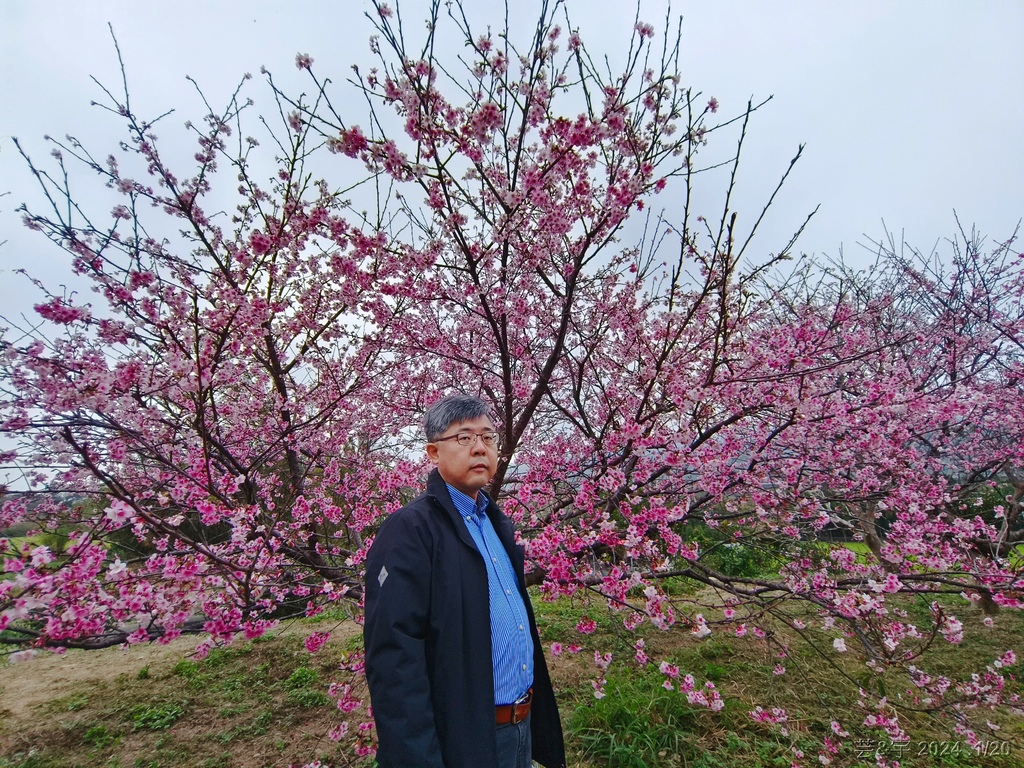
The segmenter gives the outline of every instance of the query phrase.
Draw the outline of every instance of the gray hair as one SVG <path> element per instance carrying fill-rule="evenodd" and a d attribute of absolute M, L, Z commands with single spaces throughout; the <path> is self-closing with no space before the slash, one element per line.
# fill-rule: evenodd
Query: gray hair
<path fill-rule="evenodd" d="M 459 394 L 446 396 L 429 407 L 425 413 L 425 432 L 427 441 L 432 442 L 438 438 L 452 425 L 475 419 L 484 416 L 490 416 L 490 407 L 483 399 L 473 396 Z"/>

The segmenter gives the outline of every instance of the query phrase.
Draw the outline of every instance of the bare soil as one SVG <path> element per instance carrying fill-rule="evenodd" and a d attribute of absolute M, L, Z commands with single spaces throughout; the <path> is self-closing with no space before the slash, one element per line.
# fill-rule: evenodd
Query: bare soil
<path fill-rule="evenodd" d="M 178 638 L 165 645 L 144 644 L 95 650 L 69 650 L 62 654 L 43 652 L 31 660 L 0 668 L 0 717 L 13 719 L 13 724 L 34 719 L 33 710 L 52 700 L 68 696 L 88 685 L 109 682 L 124 674 L 135 676 L 146 666 L 153 672 L 168 672 L 176 663 L 190 654 L 201 638 L 193 636 Z"/>

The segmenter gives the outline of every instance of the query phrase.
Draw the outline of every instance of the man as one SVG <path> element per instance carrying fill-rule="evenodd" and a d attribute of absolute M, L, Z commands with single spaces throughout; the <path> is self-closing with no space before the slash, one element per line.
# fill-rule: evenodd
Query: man
<path fill-rule="evenodd" d="M 426 411 L 427 456 L 436 467 L 428 476 L 426 492 L 386 519 L 367 555 L 364 633 L 367 677 L 379 744 L 377 758 L 380 768 L 531 768 L 531 758 L 547 768 L 564 768 L 565 756 L 561 724 L 524 579 L 524 551 L 514 543 L 513 526 L 483 490 L 497 469 L 498 438 L 485 401 L 459 394 L 441 399 Z"/>

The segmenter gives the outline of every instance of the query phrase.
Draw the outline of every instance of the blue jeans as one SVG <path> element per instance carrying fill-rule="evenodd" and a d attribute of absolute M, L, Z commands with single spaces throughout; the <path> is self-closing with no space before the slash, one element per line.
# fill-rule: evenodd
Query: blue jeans
<path fill-rule="evenodd" d="M 530 728 L 532 713 L 521 722 L 496 725 L 498 760 L 496 768 L 532 768 L 532 745 Z"/>

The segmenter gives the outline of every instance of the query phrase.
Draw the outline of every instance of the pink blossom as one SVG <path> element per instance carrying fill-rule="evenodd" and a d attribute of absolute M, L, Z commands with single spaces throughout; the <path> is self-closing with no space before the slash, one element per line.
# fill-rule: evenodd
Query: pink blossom
<path fill-rule="evenodd" d="M 653 25 L 643 22 L 639 22 L 635 25 L 635 29 L 641 38 L 653 38 L 655 31 Z"/>
<path fill-rule="evenodd" d="M 650 660 L 644 649 L 645 645 L 644 641 L 641 637 L 634 645 L 635 653 L 635 661 L 640 666 L 645 666 Z"/>
<path fill-rule="evenodd" d="M 119 499 L 113 499 L 105 511 L 105 518 L 116 526 L 122 525 L 133 517 L 134 511 L 129 504 Z"/>
<path fill-rule="evenodd" d="M 72 306 L 61 299 L 55 298 L 44 304 L 38 304 L 34 306 L 35 312 L 44 318 L 60 324 L 69 324 L 78 320 L 89 317 L 89 312 L 82 308 Z"/>
<path fill-rule="evenodd" d="M 659 666 L 659 671 L 669 677 L 674 678 L 679 675 L 679 667 L 671 664 L 663 660 Z"/>
<path fill-rule="evenodd" d="M 306 650 L 310 653 L 315 653 L 321 649 L 328 640 L 330 636 L 330 632 L 314 632 L 307 636 L 304 642 Z"/>
<path fill-rule="evenodd" d="M 350 129 L 342 129 L 339 134 L 338 138 L 328 144 L 329 149 L 335 152 L 339 152 L 350 157 L 356 157 L 362 152 L 367 151 L 369 144 L 358 125 Z"/>
<path fill-rule="evenodd" d="M 273 240 L 264 233 L 257 231 L 252 234 L 250 238 L 250 242 L 253 252 L 257 255 L 263 255 L 270 251 L 273 246 Z"/>
<path fill-rule="evenodd" d="M 342 721 L 331 728 L 328 732 L 327 737 L 333 741 L 341 741 L 348 734 L 349 728 L 349 721 Z"/>

